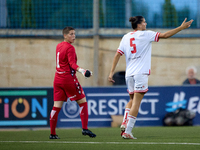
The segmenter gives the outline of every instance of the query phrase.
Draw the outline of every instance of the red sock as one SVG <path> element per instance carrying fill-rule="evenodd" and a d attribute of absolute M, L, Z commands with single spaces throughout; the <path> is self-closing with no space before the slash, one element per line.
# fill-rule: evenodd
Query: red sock
<path fill-rule="evenodd" d="M 61 109 L 62 108 L 54 107 L 53 108 L 50 114 L 50 127 L 51 133 L 52 135 L 56 135 L 56 131 L 55 131 L 57 123 L 58 115 Z"/>
<path fill-rule="evenodd" d="M 82 124 L 82 128 L 84 129 L 88 129 L 87 125 L 88 127 L 88 107 L 87 102 L 85 102 L 80 104 L 79 103 L 80 109 L 80 116 Z"/>

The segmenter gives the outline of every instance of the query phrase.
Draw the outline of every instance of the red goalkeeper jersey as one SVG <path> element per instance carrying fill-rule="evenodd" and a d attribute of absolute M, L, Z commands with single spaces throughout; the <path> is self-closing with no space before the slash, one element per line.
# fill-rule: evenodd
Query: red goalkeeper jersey
<path fill-rule="evenodd" d="M 75 63 L 77 63 L 77 58 L 74 46 L 73 47 L 70 43 L 63 41 L 64 42 L 59 43 L 56 48 L 56 71 L 55 75 L 54 82 L 60 83 L 67 82 L 73 82 L 74 78 L 76 78 L 76 70 L 79 66 Z"/>

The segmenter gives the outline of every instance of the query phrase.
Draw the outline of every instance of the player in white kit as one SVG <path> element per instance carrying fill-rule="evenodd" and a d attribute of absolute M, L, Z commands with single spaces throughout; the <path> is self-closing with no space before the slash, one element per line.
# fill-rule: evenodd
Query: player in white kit
<path fill-rule="evenodd" d="M 145 93 L 148 91 L 148 77 L 151 71 L 151 52 L 152 42 L 158 42 L 160 38 L 168 38 L 179 32 L 184 29 L 188 28 L 192 24 L 193 20 L 186 22 L 186 18 L 181 25 L 181 26 L 163 33 L 156 32 L 145 29 L 147 24 L 144 17 L 140 16 L 136 16 L 134 17 L 130 17 L 129 22 L 130 20 L 133 30 L 133 31 L 128 33 L 124 35 L 121 41 L 118 49 L 115 55 L 110 73 L 108 79 L 111 82 L 115 82 L 113 79 L 114 71 L 119 60 L 122 55 L 124 54 L 126 58 L 126 73 L 125 77 L 126 79 L 127 91 L 129 92 L 130 100 L 127 104 L 125 110 L 123 121 L 121 127 L 121 136 L 126 139 L 136 139 L 132 134 L 132 128 L 134 127 L 138 113 L 140 105 Z"/>

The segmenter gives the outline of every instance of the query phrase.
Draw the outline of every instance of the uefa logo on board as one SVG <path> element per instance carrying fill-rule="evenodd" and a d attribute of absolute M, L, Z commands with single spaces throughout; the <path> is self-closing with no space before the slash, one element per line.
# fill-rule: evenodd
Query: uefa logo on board
<path fill-rule="evenodd" d="M 69 101 L 65 102 L 64 102 L 63 106 L 62 110 L 63 108 L 63 113 L 64 113 L 66 117 L 71 118 L 76 118 L 79 114 L 79 108 L 78 104 L 74 101 L 67 100 Z"/>

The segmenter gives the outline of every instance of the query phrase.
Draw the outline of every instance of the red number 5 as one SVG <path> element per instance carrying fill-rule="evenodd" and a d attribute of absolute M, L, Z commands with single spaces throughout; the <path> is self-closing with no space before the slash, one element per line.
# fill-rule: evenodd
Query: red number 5
<path fill-rule="evenodd" d="M 132 55 L 134 53 L 136 53 L 136 44 L 133 44 L 133 41 L 136 39 L 134 38 L 130 38 L 130 47 L 133 47 L 133 50 L 131 51 Z"/>

